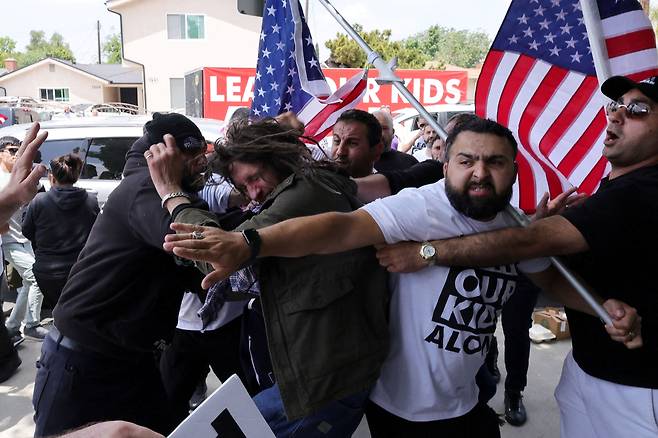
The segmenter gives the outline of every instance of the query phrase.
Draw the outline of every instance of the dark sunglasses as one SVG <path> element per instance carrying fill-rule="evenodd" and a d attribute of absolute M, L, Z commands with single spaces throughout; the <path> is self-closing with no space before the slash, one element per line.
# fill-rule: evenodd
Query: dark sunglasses
<path fill-rule="evenodd" d="M 15 156 L 19 149 L 18 147 L 5 147 L 4 150 L 5 151 L 9 153 L 10 155 Z"/>
<path fill-rule="evenodd" d="M 624 108 L 629 116 L 634 117 L 642 117 L 649 114 L 651 111 L 650 107 L 648 104 L 640 102 L 633 102 L 625 105 L 615 101 L 610 101 L 606 106 L 606 113 L 614 113 L 620 109 L 620 108 Z"/>

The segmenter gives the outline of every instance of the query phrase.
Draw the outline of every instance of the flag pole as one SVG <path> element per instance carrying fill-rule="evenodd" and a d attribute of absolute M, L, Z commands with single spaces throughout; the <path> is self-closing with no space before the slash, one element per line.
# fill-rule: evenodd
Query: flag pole
<path fill-rule="evenodd" d="M 445 142 L 447 137 L 447 133 L 415 97 L 404 85 L 404 81 L 395 74 L 396 61 L 392 60 L 390 63 L 386 63 L 378 53 L 372 49 L 335 8 L 328 0 L 318 0 L 328 11 L 344 29 L 347 33 L 360 47 L 366 53 L 368 62 L 376 67 L 379 72 L 379 77 L 376 79 L 379 84 L 390 84 L 396 87 L 402 95 L 419 113 Z"/>
<path fill-rule="evenodd" d="M 590 291 L 573 273 L 564 263 L 564 262 L 557 257 L 551 256 L 550 260 L 555 267 L 574 288 L 594 311 L 601 320 L 606 324 L 612 326 L 612 320 L 609 314 L 603 307 L 594 297 Z M 521 226 L 527 226 L 530 222 L 527 216 L 520 213 L 512 206 L 508 204 L 507 211 Z"/>
<path fill-rule="evenodd" d="M 601 83 L 611 76 L 610 65 L 608 61 L 608 55 L 602 28 L 601 24 L 601 20 L 596 0 L 579 0 L 583 15 L 584 22 L 587 33 L 596 73 L 599 83 Z"/>
<path fill-rule="evenodd" d="M 368 62 L 376 67 L 380 73 L 376 81 L 380 84 L 390 84 L 396 87 L 400 92 L 438 134 L 445 141 L 447 137 L 447 133 L 405 86 L 403 81 L 394 73 L 395 61 L 386 63 L 378 53 L 371 48 L 346 20 L 342 16 L 328 0 L 318 0 L 328 11 L 347 33 L 360 47 L 366 53 Z M 562 262 L 555 257 L 550 257 L 551 261 L 556 268 L 574 288 L 595 312 L 599 318 L 608 325 L 612 325 L 612 320 L 601 304 L 595 299 L 589 291 Z M 526 226 L 530 221 L 509 204 L 507 211 L 520 226 Z M 599 35 L 602 39 L 602 32 L 599 26 Z M 585 0 L 580 0 L 582 5 Z M 592 16 L 591 5 L 589 5 Z M 595 11 L 598 16 L 598 10 Z"/>

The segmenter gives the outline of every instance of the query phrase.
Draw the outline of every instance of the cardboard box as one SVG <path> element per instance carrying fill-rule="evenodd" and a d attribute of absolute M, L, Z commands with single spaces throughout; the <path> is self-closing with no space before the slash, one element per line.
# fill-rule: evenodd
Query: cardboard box
<path fill-rule="evenodd" d="M 549 330 L 555 335 L 557 340 L 566 339 L 570 338 L 570 334 L 569 327 L 566 315 L 562 309 L 553 307 L 546 307 L 534 311 L 532 317 L 534 323 L 542 325 Z"/>

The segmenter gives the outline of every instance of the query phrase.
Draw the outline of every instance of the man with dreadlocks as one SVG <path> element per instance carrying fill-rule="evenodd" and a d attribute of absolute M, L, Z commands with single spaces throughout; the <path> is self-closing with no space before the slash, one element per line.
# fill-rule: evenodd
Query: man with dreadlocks
<path fill-rule="evenodd" d="M 311 256 L 294 259 L 274 258 L 248 261 L 244 267 L 250 266 L 260 285 L 260 296 L 267 334 L 267 340 L 276 384 L 258 394 L 254 399 L 261 412 L 277 436 L 313 436 L 318 433 L 328 437 L 350 436 L 362 418 L 363 406 L 376 379 L 388 349 L 387 310 L 389 297 L 385 271 L 378 265 L 372 247 L 332 255 Z M 251 247 L 254 255 L 258 252 L 258 235 L 254 230 L 291 218 L 330 211 L 349 212 L 359 207 L 355 184 L 332 163 L 314 160 L 296 130 L 270 119 L 256 122 L 235 124 L 228 129 L 225 142 L 216 144 L 220 173 L 252 200 L 260 203 L 260 212 L 237 228 Z M 217 226 L 215 217 L 195 208 L 186 198 L 169 195 L 180 191 L 181 170 L 179 153 L 172 138 L 166 138 L 164 143 L 153 145 L 148 153 L 153 155 L 148 161 L 154 183 L 173 221 Z M 213 268 L 208 265 L 203 269 L 209 273 Z"/>

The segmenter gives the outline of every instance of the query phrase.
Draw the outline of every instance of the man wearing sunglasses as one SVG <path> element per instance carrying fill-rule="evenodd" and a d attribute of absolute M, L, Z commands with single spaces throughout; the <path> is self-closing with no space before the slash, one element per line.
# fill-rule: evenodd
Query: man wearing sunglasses
<path fill-rule="evenodd" d="M 566 360 L 556 394 L 561 413 L 561 434 L 562 438 L 611 436 L 658 437 L 658 376 L 655 359 L 658 349 L 658 283 L 655 279 L 655 257 L 651 256 L 658 245 L 658 95 L 658 77 L 652 77 L 637 83 L 623 76 L 614 76 L 602 83 L 601 92 L 612 100 L 606 107 L 608 124 L 603 145 L 603 155 L 611 163 L 611 172 L 602 181 L 598 190 L 581 205 L 569 208 L 562 214 L 541 219 L 526 228 L 515 228 L 431 243 L 436 247 L 437 264 L 461 266 L 467 265 L 486 266 L 549 255 L 570 255 L 568 260 L 572 268 L 602 297 L 619 299 L 636 308 L 643 319 L 641 333 L 628 332 L 628 342 L 644 342 L 640 348 L 629 350 L 607 338 L 598 318 L 567 308 L 574 349 Z"/>
<path fill-rule="evenodd" d="M 49 436 L 93 422 L 104 420 L 128 420 L 163 433 L 171 432 L 173 426 L 166 395 L 154 357 L 154 344 L 173 333 L 184 290 L 199 291 L 199 278 L 195 268 L 179 263 L 162 249 L 162 240 L 169 231 L 170 217 L 154 187 L 148 171 L 147 162 L 153 156 L 145 153 L 153 143 L 162 142 L 164 137 L 172 135 L 180 152 L 183 168 L 179 191 L 168 195 L 169 199 L 180 197 L 190 199 L 195 204 L 207 208 L 195 195 L 204 186 L 207 167 L 206 143 L 198 127 L 183 115 L 154 113 L 153 119 L 144 125 L 144 135 L 135 142 L 127 154 L 122 181 L 112 193 L 96 221 L 85 245 L 71 272 L 54 312 L 54 326 L 44 341 L 37 369 L 33 399 L 35 425 L 35 436 Z"/>

